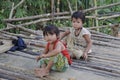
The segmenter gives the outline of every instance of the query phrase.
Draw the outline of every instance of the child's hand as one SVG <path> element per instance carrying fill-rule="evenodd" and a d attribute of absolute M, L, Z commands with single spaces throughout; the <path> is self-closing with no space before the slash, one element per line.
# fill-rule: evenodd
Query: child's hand
<path fill-rule="evenodd" d="M 47 56 L 45 54 L 41 54 L 41 55 L 36 57 L 37 63 L 41 58 L 45 58 Z"/>
<path fill-rule="evenodd" d="M 46 58 L 46 54 L 41 54 L 42 59 L 43 58 Z"/>
<path fill-rule="evenodd" d="M 86 61 L 88 57 L 87 53 L 83 53 L 83 57 Z"/>
<path fill-rule="evenodd" d="M 37 63 L 42 57 L 41 56 L 37 56 L 36 59 Z"/>

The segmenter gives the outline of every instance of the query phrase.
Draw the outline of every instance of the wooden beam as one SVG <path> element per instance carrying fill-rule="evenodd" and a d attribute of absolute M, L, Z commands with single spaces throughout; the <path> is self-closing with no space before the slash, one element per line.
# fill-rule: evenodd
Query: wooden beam
<path fill-rule="evenodd" d="M 109 4 L 109 5 L 102 6 L 91 8 L 84 10 L 82 11 L 86 12 L 91 11 L 98 9 L 101 9 L 110 7 L 118 5 L 120 5 L 120 2 L 116 2 L 118 3 Z"/>
<path fill-rule="evenodd" d="M 26 75 L 24 75 L 19 73 L 13 72 L 8 70 L 0 69 L 0 73 L 2 73 L 0 75 L 5 77 L 9 79 L 17 80 L 21 79 L 20 80 L 22 79 L 23 80 L 32 80 L 36 79 L 30 76 Z"/>
<path fill-rule="evenodd" d="M 90 71 L 101 74 L 108 75 L 112 76 L 117 77 L 120 75 L 118 74 L 109 72 L 102 70 L 91 68 L 93 67 L 83 66 L 82 63 L 80 67 L 80 65 L 70 65 L 74 68 L 77 68 L 79 70 L 80 69 Z"/>
<path fill-rule="evenodd" d="M 13 36 L 17 36 L 15 37 L 19 36 L 23 38 L 30 39 L 34 39 L 34 38 L 21 34 L 17 34 L 4 31 L 1 31 L 2 33 Z"/>
<path fill-rule="evenodd" d="M 17 24 L 21 26 L 25 26 L 38 23 L 41 22 L 49 21 L 53 19 L 53 18 L 43 18 L 45 19 L 40 19 L 33 21 L 20 24 Z M 60 17 L 54 17 L 54 21 L 55 20 L 63 19 L 67 19 L 71 17 L 69 16 L 64 16 Z"/>
<path fill-rule="evenodd" d="M 29 29 L 25 28 L 20 25 L 16 25 L 10 24 L 8 25 L 14 28 L 18 28 L 22 30 L 30 33 L 36 35 L 41 35 L 35 32 L 37 31 Z M 5 30 L 6 30 L 6 29 L 5 28 Z"/>
<path fill-rule="evenodd" d="M 71 14 L 72 16 L 73 12 L 70 1 L 68 0 L 67 0 L 68 6 Z"/>
<path fill-rule="evenodd" d="M 21 18 L 8 19 L 3 19 L 4 23 L 5 22 L 18 21 L 22 21 L 27 20 L 36 19 L 45 17 L 49 17 L 52 16 L 52 13 L 46 13 L 48 14 L 44 14 L 32 16 Z M 59 16 L 63 15 L 70 14 L 70 12 L 61 12 L 59 13 L 55 13 L 54 16 Z"/>

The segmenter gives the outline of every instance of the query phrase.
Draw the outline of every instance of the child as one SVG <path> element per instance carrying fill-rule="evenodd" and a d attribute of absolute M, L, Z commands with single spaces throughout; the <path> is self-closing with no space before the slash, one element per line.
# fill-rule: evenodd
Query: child
<path fill-rule="evenodd" d="M 88 53 L 92 52 L 91 51 L 92 42 L 91 39 L 91 34 L 87 29 L 83 27 L 83 23 L 85 22 L 85 15 L 81 12 L 78 11 L 73 13 L 71 18 L 72 20 L 72 26 L 74 27 L 69 30 L 65 31 L 65 33 L 61 35 L 61 39 L 62 38 L 67 35 L 67 38 L 65 40 L 66 43 L 68 48 L 69 49 L 71 53 L 71 57 L 74 58 L 80 59 L 81 55 L 86 61 L 88 57 Z"/>
<path fill-rule="evenodd" d="M 60 71 L 64 71 L 68 68 L 72 61 L 71 62 L 70 56 L 67 50 L 66 49 L 66 48 L 60 40 L 59 42 L 59 32 L 58 28 L 53 25 L 48 25 L 50 26 L 46 26 L 43 30 L 43 33 L 44 39 L 48 42 L 44 50 L 43 54 L 40 54 L 42 55 L 36 57 L 36 60 L 39 61 L 40 64 L 40 68 L 36 68 L 35 71 L 36 76 L 41 77 L 49 75 L 50 70 Z"/>

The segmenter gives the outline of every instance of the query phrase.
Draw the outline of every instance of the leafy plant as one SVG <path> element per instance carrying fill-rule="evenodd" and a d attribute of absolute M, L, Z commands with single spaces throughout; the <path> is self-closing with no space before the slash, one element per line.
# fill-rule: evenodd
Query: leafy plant
<path fill-rule="evenodd" d="M 28 16 L 32 16 L 42 14 L 50 13 L 52 12 L 51 9 L 51 0 L 25 0 L 21 5 L 14 10 L 13 15 L 12 17 L 17 18 L 25 17 Z M 0 0 L 0 28 L 3 28 L 7 25 L 1 21 L 3 20 L 1 19 L 9 18 L 10 12 L 13 4 L 13 2 L 15 7 L 20 1 L 21 0 Z M 93 0 L 69 0 L 71 5 L 71 7 L 73 11 L 77 10 L 86 9 L 94 7 L 94 3 Z M 111 14 L 119 13 L 120 9 L 119 5 L 116 6 L 103 9 L 98 9 L 98 11 L 97 9 L 98 13 L 99 16 L 97 17 L 101 17 L 106 16 L 106 14 L 112 15 Z M 68 5 L 67 0 L 60 0 L 60 5 L 57 4 L 57 1 L 59 0 L 54 0 L 55 2 L 54 7 L 55 5 L 55 13 L 57 10 L 57 8 L 59 8 L 61 13 L 62 12 L 69 11 L 69 9 Z M 55 20 L 53 21 L 49 21 L 45 23 L 47 24 L 51 23 L 57 25 L 55 26 L 64 27 L 71 26 L 71 21 L 69 20 Z M 99 20 L 99 23 L 98 23 L 100 26 L 105 25 L 112 23 L 112 24 L 119 23 L 120 23 L 120 17 L 116 18 L 109 19 Z M 108 5 L 110 4 L 119 2 L 119 0 L 97 0 L 97 6 L 101 6 Z M 94 26 L 95 22 L 95 19 L 86 19 L 86 23 L 83 25 L 86 27 Z M 110 29 L 108 28 L 104 28 L 106 29 L 101 29 L 99 30 L 105 33 L 108 33 L 109 34 Z M 36 25 L 34 23 L 33 25 L 27 26 L 25 26 L 32 29 L 36 29 Z M 86 15 L 89 16 L 93 15 L 96 13 L 93 11 L 89 12 L 87 12 Z M 24 23 L 21 21 L 17 22 L 15 22 L 12 24 Z M 24 22 L 28 22 L 29 20 L 28 21 L 24 21 Z"/>

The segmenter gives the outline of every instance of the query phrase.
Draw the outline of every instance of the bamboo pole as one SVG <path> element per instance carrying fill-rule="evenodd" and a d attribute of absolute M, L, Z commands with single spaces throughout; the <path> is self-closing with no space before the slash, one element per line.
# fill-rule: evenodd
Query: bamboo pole
<path fill-rule="evenodd" d="M 37 35 L 41 35 L 37 33 L 33 30 L 25 28 L 20 25 L 16 25 L 10 24 L 8 25 L 14 28 L 19 28 L 24 31 L 26 31 L 33 34 Z M 3 31 L 3 30 L 2 29 L 2 31 Z"/>
<path fill-rule="evenodd" d="M 106 16 L 98 18 L 97 19 L 99 20 L 112 18 L 120 17 L 120 14 L 115 14 L 117 15 Z"/>
<path fill-rule="evenodd" d="M 60 0 L 57 0 L 57 13 L 61 12 L 60 11 L 60 7 L 59 9 L 60 5 Z"/>
<path fill-rule="evenodd" d="M 82 11 L 86 12 L 95 10 L 100 9 L 106 8 L 118 5 L 120 5 L 120 2 L 116 2 L 118 3 L 109 4 L 109 5 L 102 6 L 91 8 L 84 10 Z"/>
<path fill-rule="evenodd" d="M 76 65 L 71 65 L 72 68 L 77 68 L 79 70 L 80 69 L 90 71 L 101 74 L 104 75 L 102 74 L 106 75 L 110 75 L 116 77 L 120 76 L 118 75 L 120 74 L 112 73 L 104 70 L 96 69 L 91 67 L 80 65 L 82 66 L 78 65 L 74 64 Z"/>
<path fill-rule="evenodd" d="M 53 15 L 50 13 L 46 13 L 48 14 L 44 14 L 33 16 L 32 16 L 21 18 L 8 19 L 3 19 L 4 22 L 8 22 L 19 21 L 29 20 L 33 19 L 37 19 L 45 17 L 49 17 Z M 54 16 L 58 16 L 70 14 L 70 12 L 62 12 L 58 13 L 55 13 Z M 86 18 L 95 18 L 97 16 L 86 16 Z M 70 15 L 69 18 L 65 18 L 68 19 L 70 19 Z"/>
<path fill-rule="evenodd" d="M 6 70 L 0 69 L 0 73 L 2 73 L 2 77 L 3 76 L 13 80 L 34 80 L 35 78 L 25 75 L 18 73 Z"/>
<path fill-rule="evenodd" d="M 14 3 L 13 1 L 12 8 L 9 15 L 9 19 L 12 19 L 13 13 L 16 8 L 24 2 L 24 0 L 21 0 L 14 8 Z M 7 27 L 9 27 L 9 24 L 7 24 Z"/>
<path fill-rule="evenodd" d="M 8 30 L 16 28 L 16 26 L 12 27 L 8 27 L 3 29 L 0 29 L 0 31 Z"/>
<path fill-rule="evenodd" d="M 14 2 L 12 5 L 12 8 L 10 12 L 9 19 L 11 19 L 13 15 L 14 7 Z"/>
<path fill-rule="evenodd" d="M 101 65 L 101 66 L 96 64 L 92 64 L 88 63 L 86 64 L 78 63 L 80 64 L 73 62 L 73 67 L 76 66 L 74 67 L 78 66 L 82 66 L 79 68 L 85 67 L 96 70 L 100 70 L 97 72 L 104 71 L 103 73 L 107 73 L 106 72 L 110 74 L 110 73 L 118 75 L 120 75 L 120 72 L 116 70 L 106 67 L 103 66 L 105 65 Z"/>
<path fill-rule="evenodd" d="M 3 19 L 4 23 L 5 22 L 18 21 L 22 21 L 27 20 L 36 19 L 45 17 L 49 17 L 52 16 L 52 13 L 46 13 L 48 14 L 44 14 L 32 16 L 21 18 L 8 19 Z M 57 16 L 70 14 L 70 12 L 62 12 L 58 13 L 55 13 L 54 16 Z"/>
<path fill-rule="evenodd" d="M 26 36 L 22 34 L 18 34 L 10 33 L 5 31 L 1 31 L 2 33 L 13 36 L 17 36 L 15 37 L 19 36 L 23 38 L 30 39 L 35 39 L 28 36 Z"/>
<path fill-rule="evenodd" d="M 100 26 L 98 24 L 97 14 L 98 16 L 97 10 L 95 10 L 96 19 L 95 17 L 96 22 L 96 26 Z M 94 3 L 96 9 L 97 7 L 97 0 L 94 0 Z M 99 31 L 99 28 L 97 28 L 97 31 Z"/>
<path fill-rule="evenodd" d="M 67 1 L 69 8 L 69 9 L 72 16 L 73 11 L 69 0 L 67 0 Z"/>
<path fill-rule="evenodd" d="M 54 20 L 54 16 L 55 10 L 55 4 L 54 6 L 55 2 L 54 0 L 51 0 L 51 9 L 52 13 L 51 11 L 52 15 L 52 22 Z"/>
<path fill-rule="evenodd" d="M 107 25 L 97 26 L 87 28 L 90 29 L 93 30 L 91 29 L 101 28 L 110 27 L 111 29 L 111 26 L 115 26 L 116 24 L 111 24 L 113 25 Z M 120 28 L 120 24 L 118 24 L 116 25 L 119 25 Z"/>
<path fill-rule="evenodd" d="M 77 12 L 78 8 L 77 0 L 75 0 L 76 2 L 75 1 L 76 10 Z"/>
<path fill-rule="evenodd" d="M 17 24 L 20 26 L 25 26 L 38 23 L 41 22 L 49 21 L 53 19 L 53 18 L 46 18 L 44 19 L 39 19 L 34 21 L 28 22 L 21 24 Z M 71 17 L 69 16 L 64 16 L 60 17 L 54 17 L 54 21 L 55 20 L 63 19 L 67 19 Z"/>
<path fill-rule="evenodd" d="M 43 17 L 47 17 L 53 15 L 50 13 L 46 14 L 45 14 L 33 16 L 21 18 L 11 19 L 3 19 L 3 21 L 8 22 L 15 21 L 26 20 L 37 19 Z M 116 3 L 114 3 L 109 5 L 96 7 L 97 8 L 92 8 L 84 10 L 82 11 L 87 12 L 93 10 L 105 8 L 115 6 L 120 4 L 120 2 Z M 59 13 L 55 13 L 54 15 L 66 15 L 71 13 L 69 12 L 63 12 Z M 95 18 L 94 16 L 93 18 Z M 74 11 L 73 10 L 73 12 L 74 12 Z"/>
<path fill-rule="evenodd" d="M 25 1 L 23 0 L 21 0 L 15 7 L 13 2 L 12 7 L 12 8 L 10 12 L 9 19 L 11 19 L 13 15 L 13 11 Z"/>

